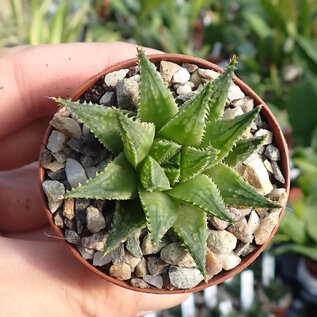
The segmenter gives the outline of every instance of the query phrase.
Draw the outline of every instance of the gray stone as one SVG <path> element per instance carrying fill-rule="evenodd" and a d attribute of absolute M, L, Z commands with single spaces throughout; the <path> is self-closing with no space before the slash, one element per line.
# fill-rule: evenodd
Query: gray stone
<path fill-rule="evenodd" d="M 56 202 L 52 201 L 48 201 L 48 205 L 49 209 L 52 213 L 56 212 L 62 205 L 62 200 Z"/>
<path fill-rule="evenodd" d="M 171 285 L 179 289 L 187 289 L 192 288 L 199 284 L 203 279 L 203 277 L 199 270 L 195 268 L 189 268 L 173 266 L 170 266 L 168 274 Z"/>
<path fill-rule="evenodd" d="M 87 177 L 84 169 L 81 164 L 77 161 L 73 159 L 69 158 L 70 159 L 67 159 L 65 168 L 67 179 L 71 187 L 76 187 L 80 184 L 85 184 L 87 180 Z"/>
<path fill-rule="evenodd" d="M 114 106 L 115 104 L 115 96 L 114 92 L 107 92 L 100 98 L 99 103 L 106 106 Z"/>
<path fill-rule="evenodd" d="M 105 220 L 102 213 L 96 208 L 91 206 L 86 209 L 86 222 L 88 230 L 93 233 L 96 233 L 105 228 L 106 224 Z"/>
<path fill-rule="evenodd" d="M 103 251 L 108 235 L 104 232 L 99 232 L 89 236 L 83 237 L 81 241 L 83 247 L 90 249 L 93 249 L 99 251 Z"/>
<path fill-rule="evenodd" d="M 93 166 L 91 167 L 86 167 L 85 170 L 87 177 L 90 179 L 95 177 L 98 171 L 98 168 Z"/>
<path fill-rule="evenodd" d="M 66 185 L 65 183 L 66 181 L 66 176 L 65 169 L 63 168 L 54 172 L 50 171 L 46 171 L 49 178 L 49 179 L 58 181 Z"/>
<path fill-rule="evenodd" d="M 139 233 L 135 233 L 129 236 L 125 243 L 125 246 L 128 251 L 134 256 L 138 258 L 138 257 L 142 257 L 143 255 L 140 245 L 140 238 L 139 240 L 140 233 L 138 232 Z"/>
<path fill-rule="evenodd" d="M 280 182 L 280 183 L 285 184 L 285 179 L 281 171 L 277 162 L 275 161 L 271 161 L 272 168 L 273 170 L 274 178 Z"/>
<path fill-rule="evenodd" d="M 195 88 L 199 87 L 203 82 L 202 76 L 199 73 L 197 69 L 196 71 L 194 71 L 191 75 L 190 80 L 194 85 Z"/>
<path fill-rule="evenodd" d="M 76 207 L 75 212 L 76 222 L 76 226 L 78 234 L 82 234 L 86 228 L 86 210 L 78 209 Z"/>
<path fill-rule="evenodd" d="M 104 254 L 103 251 L 98 251 L 94 253 L 93 260 L 93 265 L 96 266 L 102 266 L 106 265 L 111 262 L 111 256 L 109 252 L 106 256 L 102 255 Z"/>
<path fill-rule="evenodd" d="M 93 166 L 94 164 L 95 166 L 94 162 L 94 158 L 90 156 L 86 155 L 81 155 L 80 158 L 80 162 L 81 164 L 84 168 Z"/>
<path fill-rule="evenodd" d="M 254 102 L 253 98 L 252 98 L 248 96 L 243 97 L 245 98 L 238 99 L 233 101 L 232 103 L 236 108 L 237 106 L 241 107 L 244 113 L 250 112 L 254 107 Z"/>
<path fill-rule="evenodd" d="M 168 265 L 168 264 L 163 261 L 159 258 L 154 256 L 151 256 L 147 258 L 147 266 L 148 270 L 151 275 L 156 276 L 163 273 Z"/>
<path fill-rule="evenodd" d="M 47 180 L 45 180 L 42 184 L 43 189 L 47 197 L 49 202 L 57 202 L 63 200 L 65 193 L 65 188 L 63 184 L 57 181 Z"/>
<path fill-rule="evenodd" d="M 168 244 L 168 241 L 166 237 L 163 237 L 161 241 L 156 245 L 154 245 L 151 241 L 149 234 L 147 234 L 143 239 L 142 245 L 141 248 L 144 255 L 155 254 L 159 252 L 160 252 L 161 249 Z"/>
<path fill-rule="evenodd" d="M 142 258 L 140 257 L 135 257 L 131 254 L 128 252 L 126 252 L 125 255 L 125 263 L 129 265 L 131 269 L 132 272 L 134 272 L 136 266 L 140 263 Z"/>
<path fill-rule="evenodd" d="M 266 157 L 273 161 L 279 161 L 280 159 L 280 153 L 279 149 L 272 144 L 269 144 L 266 148 L 264 154 Z"/>
<path fill-rule="evenodd" d="M 65 240 L 69 242 L 70 243 L 75 244 L 79 244 L 81 241 L 81 239 L 77 232 L 76 232 L 73 230 L 66 229 L 65 232 Z"/>
<path fill-rule="evenodd" d="M 210 250 L 216 253 L 221 253 L 219 254 L 226 253 L 230 253 L 236 246 L 237 242 L 237 238 L 231 233 L 227 231 L 223 230 L 218 231 L 214 230 L 210 230 L 209 233 L 207 241 L 207 245 Z"/>
<path fill-rule="evenodd" d="M 172 78 L 175 72 L 182 68 L 182 67 L 175 63 L 167 61 L 161 61 L 160 64 L 160 72 L 162 76 L 164 83 L 168 86 L 172 85 L 171 84 Z"/>
<path fill-rule="evenodd" d="M 66 135 L 59 131 L 55 130 L 54 129 L 51 133 L 49 139 L 48 137 L 48 142 L 46 146 L 47 149 L 54 153 L 61 151 L 65 146 L 68 139 Z"/>
<path fill-rule="evenodd" d="M 89 132 L 85 135 L 78 139 L 70 139 L 67 144 L 75 152 L 94 157 L 99 155 L 104 148 L 102 145 L 94 135 L 93 133 Z"/>
<path fill-rule="evenodd" d="M 227 230 L 231 233 L 238 239 L 244 242 L 244 243 L 248 243 L 252 242 L 253 238 L 253 236 L 249 231 L 248 225 L 246 220 L 245 218 L 241 220 L 236 222 L 232 225 L 227 228 Z M 231 250 L 232 251 L 234 248 Z"/>
<path fill-rule="evenodd" d="M 140 262 L 136 265 L 135 270 L 135 275 L 138 277 L 142 277 L 146 275 L 147 273 L 147 262 L 145 258 L 143 257 Z"/>
<path fill-rule="evenodd" d="M 122 264 L 114 264 L 110 267 L 109 272 L 111 276 L 115 277 L 120 280 L 127 280 L 131 278 L 131 269 L 129 265 L 125 263 L 120 263 Z"/>
<path fill-rule="evenodd" d="M 81 135 L 81 130 L 80 126 L 77 121 L 71 118 L 59 115 L 60 114 L 55 114 L 53 118 L 50 122 L 50 124 L 58 130 L 65 134 L 67 136 L 71 138 L 79 138 Z"/>
<path fill-rule="evenodd" d="M 232 82 L 229 88 L 228 95 L 227 97 L 229 101 L 232 101 L 243 98 L 245 95 L 242 91 L 239 86 L 238 86 Z"/>
<path fill-rule="evenodd" d="M 143 279 L 137 278 L 132 278 L 130 282 L 133 287 L 141 288 L 142 289 L 149 288 L 149 286 Z"/>
<path fill-rule="evenodd" d="M 189 84 L 185 84 L 180 86 L 179 86 L 176 91 L 178 95 L 184 95 L 188 94 L 192 92 L 192 90 Z"/>
<path fill-rule="evenodd" d="M 190 73 L 192 73 L 198 69 L 198 66 L 194 64 L 188 63 L 184 63 L 183 62 L 182 67 L 187 69 L 189 72 Z"/>
<path fill-rule="evenodd" d="M 130 78 L 129 79 L 125 78 L 117 84 L 116 89 L 117 101 L 118 107 L 126 109 L 133 109 L 133 110 L 137 109 L 139 94 L 139 83 L 134 80 Z"/>
<path fill-rule="evenodd" d="M 58 151 L 60 152 L 52 153 L 52 154 L 54 158 L 55 158 L 57 162 L 62 163 L 66 162 L 67 158 L 66 154 L 62 151 Z"/>
<path fill-rule="evenodd" d="M 57 210 L 56 214 L 54 216 L 54 222 L 58 227 L 63 228 L 64 226 L 63 218 L 62 216 L 62 212 L 61 210 Z"/>
<path fill-rule="evenodd" d="M 217 72 L 213 70 L 209 69 L 198 69 L 199 74 L 204 78 L 208 80 L 213 80 L 217 78 L 218 76 L 219 78 L 220 73 Z"/>
<path fill-rule="evenodd" d="M 262 128 L 258 130 L 254 135 L 255 137 L 264 136 L 265 136 L 265 138 L 262 144 L 264 145 L 268 145 L 272 143 L 273 137 L 273 133 L 270 131 L 266 129 L 262 129 Z M 258 124 L 257 125 L 258 127 Z"/>
<path fill-rule="evenodd" d="M 163 280 L 162 276 L 158 275 L 159 276 L 146 275 L 144 277 L 143 275 L 143 280 L 147 283 L 159 289 L 162 289 L 163 287 Z"/>
<path fill-rule="evenodd" d="M 248 215 L 252 212 L 252 208 L 243 208 L 229 207 L 228 211 L 232 218 L 235 222 L 238 221 L 242 220 Z"/>
<path fill-rule="evenodd" d="M 123 79 L 129 71 L 128 69 L 120 69 L 122 70 L 115 71 L 110 73 L 106 75 L 105 74 L 104 82 L 105 82 L 107 86 L 111 87 L 115 87 L 119 81 Z"/>
<path fill-rule="evenodd" d="M 235 252 L 232 252 L 228 254 L 222 254 L 221 257 L 222 262 L 222 266 L 224 270 L 230 270 L 232 269 L 241 263 L 241 258 L 234 253 Z"/>
<path fill-rule="evenodd" d="M 161 259 L 167 263 L 174 265 L 177 265 L 183 267 L 195 267 L 196 265 L 195 261 L 189 253 L 189 252 L 184 249 L 181 244 L 182 243 L 171 243 L 165 247 L 160 251 L 160 255 Z"/>
<path fill-rule="evenodd" d="M 89 249 L 85 248 L 80 245 L 77 245 L 76 247 L 78 251 L 79 251 L 81 255 L 85 260 L 89 260 L 93 259 L 95 251 L 93 249 Z"/>
<path fill-rule="evenodd" d="M 125 258 L 126 256 L 124 246 L 124 244 L 122 243 L 110 253 L 111 255 L 112 263 L 115 264 L 121 264 L 125 262 Z"/>
<path fill-rule="evenodd" d="M 244 113 L 241 107 L 237 106 L 237 107 L 230 109 L 232 108 L 228 108 L 224 111 L 223 118 L 223 119 L 230 120 L 240 115 L 244 114 Z"/>
<path fill-rule="evenodd" d="M 187 94 L 181 95 L 179 95 L 175 98 L 176 102 L 177 102 L 182 104 L 186 102 L 195 96 L 197 94 L 194 90 L 194 92 L 191 92 Z"/>
<path fill-rule="evenodd" d="M 186 68 L 181 68 L 173 74 L 172 81 L 174 83 L 184 84 L 189 81 L 190 77 L 190 74 Z"/>
<path fill-rule="evenodd" d="M 242 256 L 244 257 L 248 255 L 253 252 L 256 248 L 257 247 L 250 243 L 244 243 L 240 241 L 237 246 L 235 250 L 234 251 L 238 256 Z"/>

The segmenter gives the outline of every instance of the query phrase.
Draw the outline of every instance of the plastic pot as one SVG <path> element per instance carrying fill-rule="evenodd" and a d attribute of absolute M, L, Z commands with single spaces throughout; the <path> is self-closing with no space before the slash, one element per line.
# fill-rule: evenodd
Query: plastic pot
<path fill-rule="evenodd" d="M 207 287 L 221 283 L 239 273 L 249 265 L 261 254 L 275 234 L 284 213 L 285 207 L 284 205 L 280 214 L 278 223 L 272 232 L 267 242 L 263 245 L 258 247 L 254 252 L 243 258 L 240 264 L 230 271 L 223 271 L 211 279 L 208 283 L 202 282 L 197 286 L 188 290 L 174 289 L 176 290 L 152 289 L 142 289 L 131 286 L 128 282 L 119 280 L 101 271 L 85 260 L 81 256 L 75 247 L 65 241 L 65 245 L 76 258 L 88 268 L 103 278 L 115 284 L 135 291 L 139 291 L 148 293 L 165 294 L 172 294 L 190 292 L 197 292 Z M 244 93 L 254 99 L 256 105 L 262 104 L 261 115 L 268 124 L 271 131 L 273 132 L 275 145 L 279 148 L 281 155 L 281 166 L 282 172 L 285 178 L 285 187 L 288 195 L 290 186 L 289 169 L 289 163 L 288 148 L 284 137 L 277 121 L 269 108 L 265 103 L 251 88 L 238 78 L 234 77 L 234 83 L 238 85 Z M 196 64 L 198 67 L 215 70 L 222 73 L 222 69 L 219 66 L 199 58 L 176 54 L 157 54 L 153 55 L 147 55 L 152 62 L 158 62 L 162 60 L 171 61 L 179 64 L 186 63 Z M 106 74 L 124 68 L 129 68 L 137 64 L 137 58 L 133 58 L 116 64 L 91 77 L 78 88 L 71 95 L 72 100 L 77 100 L 99 79 Z M 63 231 L 55 225 L 52 214 L 48 208 L 46 197 L 42 191 L 44 209 L 51 225 L 59 237 L 64 238 Z M 53 127 L 49 126 L 44 137 L 43 144 L 41 148 L 41 152 L 45 149 L 45 145 Z M 45 173 L 44 169 L 39 167 L 40 179 L 40 185 L 45 179 Z"/>

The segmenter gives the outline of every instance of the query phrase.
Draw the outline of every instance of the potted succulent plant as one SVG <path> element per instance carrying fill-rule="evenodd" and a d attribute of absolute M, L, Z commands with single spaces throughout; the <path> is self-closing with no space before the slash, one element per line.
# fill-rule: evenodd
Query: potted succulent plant
<path fill-rule="evenodd" d="M 233 75 L 237 63 L 235 56 L 223 72 L 215 65 L 200 59 L 174 54 L 160 54 L 147 57 L 140 48 L 136 58 L 113 66 L 90 79 L 73 94 L 71 100 L 54 98 L 62 107 L 52 120 L 44 139 L 40 160 L 44 203 L 51 223 L 60 236 L 64 238 L 77 258 L 98 274 L 114 283 L 131 289 L 157 293 L 170 292 L 198 291 L 207 286 L 219 283 L 241 271 L 261 253 L 276 231 L 285 207 L 289 185 L 287 146 L 276 121 L 264 102 L 247 86 Z"/>

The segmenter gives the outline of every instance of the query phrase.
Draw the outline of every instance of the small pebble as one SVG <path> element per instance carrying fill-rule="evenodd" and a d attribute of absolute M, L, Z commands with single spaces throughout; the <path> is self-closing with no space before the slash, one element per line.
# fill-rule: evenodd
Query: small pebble
<path fill-rule="evenodd" d="M 84 169 L 80 163 L 74 159 L 68 158 L 66 162 L 65 170 L 66 172 L 67 179 L 71 187 L 75 188 L 76 187 L 80 184 L 85 184 L 87 180 L 87 177 Z"/>
<path fill-rule="evenodd" d="M 248 220 L 248 230 L 251 235 L 255 234 L 254 233 L 258 228 L 260 224 L 260 219 L 255 210 L 253 210 L 250 215 L 249 219 Z"/>
<path fill-rule="evenodd" d="M 161 61 L 160 64 L 160 72 L 162 76 L 164 82 L 168 87 L 169 85 L 170 87 L 173 76 L 176 72 L 177 71 L 181 69 L 181 68 L 182 67 L 175 63 L 167 61 Z"/>
<path fill-rule="evenodd" d="M 195 267 L 196 265 L 195 261 L 189 253 L 189 252 L 184 249 L 184 247 L 182 247 L 181 243 L 172 243 L 164 247 L 160 252 L 160 258 L 165 262 L 173 265 L 177 265 L 183 267 Z"/>
<path fill-rule="evenodd" d="M 111 257 L 110 253 L 104 256 L 103 253 L 104 255 L 103 251 L 98 251 L 94 253 L 93 258 L 93 265 L 96 266 L 102 266 L 106 265 L 111 262 Z"/>
<path fill-rule="evenodd" d="M 206 79 L 213 80 L 217 78 L 218 76 L 219 78 L 220 73 L 217 72 L 213 70 L 209 69 L 200 69 L 199 67 L 198 72 L 202 77 Z"/>
<path fill-rule="evenodd" d="M 119 81 L 123 79 L 129 71 L 128 69 L 120 69 L 122 70 L 115 71 L 110 73 L 106 75 L 105 74 L 104 80 L 105 84 L 109 87 L 115 87 Z"/>
<path fill-rule="evenodd" d="M 81 130 L 80 126 L 77 121 L 71 118 L 59 115 L 60 114 L 55 114 L 53 118 L 50 122 L 50 124 L 58 130 L 66 135 L 71 138 L 79 138 L 81 135 Z"/>
<path fill-rule="evenodd" d="M 149 275 L 145 275 L 144 277 L 143 275 L 143 280 L 147 283 L 159 289 L 162 289 L 163 287 L 163 279 L 161 275 L 155 276 Z"/>
<path fill-rule="evenodd" d="M 244 113 L 250 112 L 254 107 L 254 99 L 248 96 L 243 97 L 245 98 L 238 99 L 233 101 L 232 103 L 236 108 L 237 106 L 241 107 Z"/>
<path fill-rule="evenodd" d="M 192 73 L 198 69 L 198 66 L 194 64 L 188 63 L 184 63 L 183 62 L 182 67 L 187 69 L 189 73 Z"/>
<path fill-rule="evenodd" d="M 263 163 L 265 167 L 269 173 L 273 174 L 273 169 L 271 164 L 269 160 L 267 159 L 263 161 Z"/>
<path fill-rule="evenodd" d="M 235 250 L 234 251 L 238 256 L 242 256 L 244 257 L 248 255 L 253 252 L 256 248 L 257 247 L 250 243 L 244 243 L 240 241 L 237 246 Z"/>
<path fill-rule="evenodd" d="M 147 234 L 143 239 L 142 245 L 141 248 L 144 255 L 155 254 L 159 252 L 160 252 L 161 249 L 168 244 L 166 237 L 163 237 L 161 241 L 156 245 L 154 245 L 151 241 L 149 234 Z"/>
<path fill-rule="evenodd" d="M 194 268 L 189 268 L 173 266 L 170 266 L 168 273 L 169 278 L 171 285 L 179 289 L 187 289 L 192 288 L 199 284 L 203 279 L 203 277 L 198 269 Z"/>
<path fill-rule="evenodd" d="M 231 120 L 237 116 L 244 114 L 244 113 L 241 108 L 241 107 L 238 106 L 234 108 L 233 109 L 229 108 L 225 110 L 223 115 L 223 119 L 227 120 Z"/>
<path fill-rule="evenodd" d="M 105 220 L 102 213 L 96 208 L 91 206 L 86 209 L 86 221 L 88 230 L 93 233 L 96 233 L 105 228 L 106 224 Z"/>
<path fill-rule="evenodd" d="M 70 243 L 75 244 L 79 244 L 81 241 L 81 239 L 77 232 L 73 230 L 70 230 L 66 229 L 65 232 L 65 240 L 69 242 Z"/>
<path fill-rule="evenodd" d="M 238 239 L 246 243 L 248 243 L 252 242 L 253 237 L 249 230 L 247 222 L 245 218 L 244 218 L 241 220 L 236 222 L 227 229 L 230 232 Z M 234 248 L 231 250 L 232 251 Z"/>
<path fill-rule="evenodd" d="M 192 90 L 189 84 L 183 84 L 185 85 L 180 85 L 182 86 L 178 87 L 176 91 L 178 95 L 184 95 L 192 92 Z"/>
<path fill-rule="evenodd" d="M 272 168 L 273 170 L 274 178 L 280 182 L 280 183 L 285 184 L 285 179 L 281 171 L 277 162 L 275 161 L 271 161 Z"/>
<path fill-rule="evenodd" d="M 279 161 L 280 159 L 280 153 L 279 149 L 272 144 L 269 144 L 266 148 L 264 154 L 266 157 L 273 161 Z"/>
<path fill-rule="evenodd" d="M 147 262 L 145 258 L 143 257 L 140 262 L 136 265 L 135 270 L 135 275 L 138 277 L 142 277 L 146 275 L 147 273 Z"/>
<path fill-rule="evenodd" d="M 147 258 L 147 266 L 148 270 L 151 275 L 156 276 L 163 273 L 168 264 L 163 261 L 159 258 L 154 256 L 151 256 Z"/>
<path fill-rule="evenodd" d="M 131 278 L 131 269 L 129 265 L 125 263 L 121 263 L 123 264 L 114 264 L 111 266 L 109 271 L 110 275 L 120 280 L 127 280 Z"/>
<path fill-rule="evenodd" d="M 108 235 L 107 234 L 103 232 L 99 232 L 89 236 L 83 237 L 81 242 L 83 247 L 90 249 L 93 249 L 99 251 L 103 251 Z"/>
<path fill-rule="evenodd" d="M 240 264 L 241 260 L 242 259 L 233 252 L 229 253 L 231 254 L 222 254 L 221 257 L 222 262 L 222 266 L 224 270 L 230 270 L 234 268 L 235 267 Z"/>
<path fill-rule="evenodd" d="M 255 237 L 255 241 L 257 245 L 262 245 L 267 242 L 275 226 L 277 225 L 279 217 L 280 211 L 273 211 L 261 221 L 259 228 L 257 230 L 254 235 Z"/>
<path fill-rule="evenodd" d="M 65 188 L 63 184 L 57 181 L 47 180 L 45 180 L 42 184 L 43 189 L 48 199 L 48 201 L 53 202 L 57 202 L 63 200 L 65 193 Z"/>
<path fill-rule="evenodd" d="M 113 264 L 121 264 L 125 262 L 125 258 L 126 256 L 124 246 L 124 244 L 122 243 L 110 253 Z"/>
<path fill-rule="evenodd" d="M 63 228 L 64 226 L 64 224 L 61 210 L 58 210 L 54 216 L 54 222 L 58 227 Z"/>
<path fill-rule="evenodd" d="M 128 237 L 128 238 L 125 243 L 125 246 L 128 251 L 134 256 L 137 258 L 140 257 L 144 256 L 143 255 L 140 245 L 140 239 L 139 241 L 140 232 L 136 233 L 135 233 Z"/>
<path fill-rule="evenodd" d="M 126 252 L 125 255 L 125 263 L 129 265 L 130 267 L 132 272 L 134 272 L 135 268 L 141 261 L 141 257 L 138 258 L 133 256 L 133 255 L 128 252 Z"/>
<path fill-rule="evenodd" d="M 207 241 L 207 247 L 212 251 L 216 253 L 230 253 L 236 246 L 237 242 L 237 238 L 231 233 L 225 230 L 219 230 L 221 231 L 214 230 L 210 230 L 209 233 Z"/>
<path fill-rule="evenodd" d="M 229 101 L 232 101 L 243 98 L 245 95 L 240 88 L 240 87 L 233 83 L 230 86 L 227 98 L 228 98 Z"/>
<path fill-rule="evenodd" d="M 268 145 L 272 143 L 273 137 L 273 133 L 270 131 L 266 129 L 259 129 L 254 135 L 255 137 L 262 136 L 264 135 L 265 137 L 264 141 L 261 143 L 264 145 Z"/>
<path fill-rule="evenodd" d="M 137 278 L 132 278 L 130 282 L 132 286 L 137 287 L 142 289 L 149 288 L 149 286 L 143 279 Z"/>
<path fill-rule="evenodd" d="M 94 256 L 95 251 L 94 250 L 85 248 L 80 245 L 75 246 L 80 253 L 82 257 L 86 260 L 92 260 Z"/>
<path fill-rule="evenodd" d="M 190 74 L 186 68 L 180 68 L 179 70 L 174 73 L 172 79 L 173 83 L 185 84 L 185 83 L 189 81 L 190 77 Z"/>
<path fill-rule="evenodd" d="M 51 133 L 46 146 L 47 149 L 54 153 L 61 151 L 65 146 L 68 139 L 66 135 L 59 131 L 55 130 L 54 129 Z"/>
<path fill-rule="evenodd" d="M 203 82 L 202 76 L 199 73 L 197 69 L 196 71 L 194 71 L 191 75 L 190 80 L 194 85 L 195 88 L 199 87 Z"/>
<path fill-rule="evenodd" d="M 115 106 L 115 96 L 114 92 L 107 92 L 100 98 L 99 103 L 106 106 Z"/>
<path fill-rule="evenodd" d="M 49 209 L 52 213 L 56 212 L 62 205 L 62 200 L 56 202 L 52 201 L 48 201 L 48 205 Z"/>
<path fill-rule="evenodd" d="M 217 254 L 213 252 L 207 248 L 206 263 L 206 270 L 208 278 L 209 279 L 210 279 L 215 275 L 221 272 L 222 268 L 222 264 L 221 255 Z"/>
<path fill-rule="evenodd" d="M 139 86 L 138 82 L 137 82 L 131 78 L 128 79 L 126 78 L 116 84 L 116 88 L 117 102 L 118 107 L 125 109 L 130 109 L 134 110 L 137 109 L 139 96 Z"/>

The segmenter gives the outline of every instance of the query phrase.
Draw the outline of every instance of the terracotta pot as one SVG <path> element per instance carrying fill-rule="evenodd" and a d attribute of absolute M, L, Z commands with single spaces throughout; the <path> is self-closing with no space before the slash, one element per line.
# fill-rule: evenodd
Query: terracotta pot
<path fill-rule="evenodd" d="M 275 234 L 284 213 L 285 207 L 284 205 L 282 211 L 279 217 L 279 221 L 277 225 L 274 229 L 268 240 L 264 245 L 260 246 L 251 254 L 243 258 L 240 264 L 230 271 L 223 271 L 211 279 L 208 283 L 202 282 L 197 286 L 188 290 L 183 290 L 177 289 L 173 290 L 147 289 L 142 289 L 131 286 L 128 282 L 122 281 L 112 277 L 99 270 L 87 261 L 83 259 L 75 247 L 65 241 L 67 247 L 77 259 L 90 269 L 103 278 L 115 284 L 135 291 L 139 291 L 149 293 L 164 294 L 168 293 L 171 294 L 191 292 L 197 292 L 207 287 L 221 283 L 239 273 L 254 261 L 266 247 Z M 271 131 L 273 132 L 275 145 L 280 149 L 281 157 L 282 171 L 286 181 L 284 186 L 289 194 L 290 179 L 289 176 L 289 161 L 287 144 L 277 121 L 268 107 L 264 102 L 251 88 L 238 78 L 234 77 L 234 81 L 246 95 L 252 97 L 257 105 L 262 104 L 261 115 L 268 124 Z M 197 65 L 202 68 L 214 70 L 220 72 L 224 71 L 219 66 L 199 58 L 176 54 L 156 54 L 147 56 L 153 62 L 158 62 L 162 60 L 171 61 L 178 63 L 192 63 Z M 137 58 L 133 58 L 116 64 L 91 77 L 78 88 L 71 95 L 72 100 L 77 100 L 102 76 L 108 73 L 124 68 L 128 68 L 137 64 Z M 51 225 L 54 229 L 59 237 L 64 238 L 63 231 L 54 224 L 52 214 L 48 209 L 46 197 L 41 189 L 43 201 L 45 211 Z M 49 126 L 44 137 L 43 143 L 41 148 L 41 152 L 45 149 L 45 145 L 53 127 Z M 40 167 L 40 185 L 45 179 L 45 173 L 44 169 Z"/>

